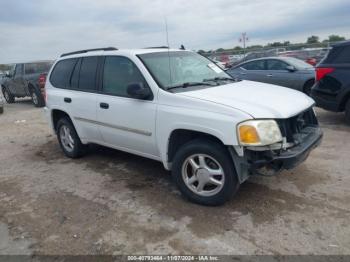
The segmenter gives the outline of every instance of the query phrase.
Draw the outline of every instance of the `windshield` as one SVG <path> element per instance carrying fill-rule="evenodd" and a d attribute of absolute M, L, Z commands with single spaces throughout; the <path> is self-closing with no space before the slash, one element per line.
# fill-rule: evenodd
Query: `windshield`
<path fill-rule="evenodd" d="M 231 78 L 224 71 L 208 59 L 194 52 L 182 51 L 171 51 L 169 52 L 162 52 L 142 54 L 138 56 L 143 62 L 161 88 L 166 90 L 175 86 L 185 86 L 186 83 L 203 83 L 209 79 L 220 78 L 220 77 Z"/>

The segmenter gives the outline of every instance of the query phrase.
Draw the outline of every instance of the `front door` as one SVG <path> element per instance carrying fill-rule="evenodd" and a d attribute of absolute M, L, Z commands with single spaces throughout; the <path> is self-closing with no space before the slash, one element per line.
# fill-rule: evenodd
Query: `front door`
<path fill-rule="evenodd" d="M 155 134 L 156 105 L 153 96 L 146 100 L 135 99 L 128 96 L 127 91 L 128 85 L 132 83 L 142 83 L 145 87 L 149 87 L 138 68 L 130 59 L 120 56 L 107 56 L 105 58 L 103 70 L 101 78 L 102 78 L 101 94 L 98 95 L 97 102 L 97 119 L 100 131 L 105 144 L 129 152 L 146 156 L 152 158 L 159 158 L 159 153 L 156 145 Z"/>
<path fill-rule="evenodd" d="M 10 91 L 11 93 L 16 95 L 17 96 L 22 96 L 26 95 L 24 92 L 24 87 L 23 89 L 24 84 L 24 80 L 23 75 L 24 71 L 23 64 L 17 64 L 15 68 L 14 75 L 11 77 L 13 77 L 13 81 L 11 81 Z"/>

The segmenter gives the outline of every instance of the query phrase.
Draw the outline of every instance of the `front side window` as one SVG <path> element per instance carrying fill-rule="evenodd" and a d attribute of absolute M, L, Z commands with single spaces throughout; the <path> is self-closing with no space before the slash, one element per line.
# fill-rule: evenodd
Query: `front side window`
<path fill-rule="evenodd" d="M 15 72 L 14 76 L 17 77 L 21 76 L 23 73 L 23 65 L 21 64 L 17 64 L 15 68 Z"/>
<path fill-rule="evenodd" d="M 267 60 L 267 70 L 271 70 L 286 71 L 288 66 L 288 64 L 282 61 L 273 59 L 271 60 Z"/>
<path fill-rule="evenodd" d="M 147 85 L 141 73 L 134 63 L 127 58 L 123 57 L 115 56 L 107 56 L 105 60 L 104 66 L 103 79 L 103 93 L 110 94 L 119 96 L 128 97 L 127 89 L 130 84 L 137 83 L 141 83 L 146 87 Z"/>
<path fill-rule="evenodd" d="M 138 55 L 139 57 L 161 88 L 165 89 L 165 90 L 173 86 L 178 86 L 187 83 L 194 83 L 192 82 L 204 83 L 206 79 L 211 79 L 219 77 L 224 77 L 229 78 L 231 77 L 211 61 L 204 57 L 196 53 L 185 51 L 171 51 L 167 52 L 163 52 L 149 53 Z"/>
<path fill-rule="evenodd" d="M 243 68 L 247 70 L 265 70 L 265 60 L 257 60 L 259 61 L 255 61 L 249 62 L 241 66 Z"/>

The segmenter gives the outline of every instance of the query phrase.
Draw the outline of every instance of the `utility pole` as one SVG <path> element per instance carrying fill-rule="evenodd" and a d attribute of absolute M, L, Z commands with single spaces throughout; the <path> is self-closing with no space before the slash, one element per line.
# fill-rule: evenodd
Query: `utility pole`
<path fill-rule="evenodd" d="M 243 32 L 240 37 L 239 40 L 239 42 L 243 43 L 243 53 L 245 59 L 246 51 L 246 42 L 249 41 L 248 37 L 246 32 Z"/>

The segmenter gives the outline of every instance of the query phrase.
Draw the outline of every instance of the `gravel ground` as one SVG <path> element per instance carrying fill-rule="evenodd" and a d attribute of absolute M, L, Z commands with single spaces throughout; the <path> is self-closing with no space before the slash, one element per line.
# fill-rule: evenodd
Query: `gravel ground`
<path fill-rule="evenodd" d="M 78 160 L 65 158 L 46 122 L 42 109 L 34 108 L 29 101 L 23 100 L 15 104 L 5 105 L 5 113 L 0 116 L 0 254 L 198 254 L 350 254 L 350 228 L 349 224 L 350 206 L 350 127 L 345 125 L 343 115 L 318 110 L 318 117 L 325 133 L 322 145 L 312 152 L 308 160 L 292 171 L 285 172 L 275 177 L 253 177 L 243 184 L 235 198 L 222 207 L 205 207 L 192 204 L 183 199 L 171 181 L 170 174 L 164 170 L 161 163 L 113 150 L 96 146 L 92 147 L 88 155 Z"/>

